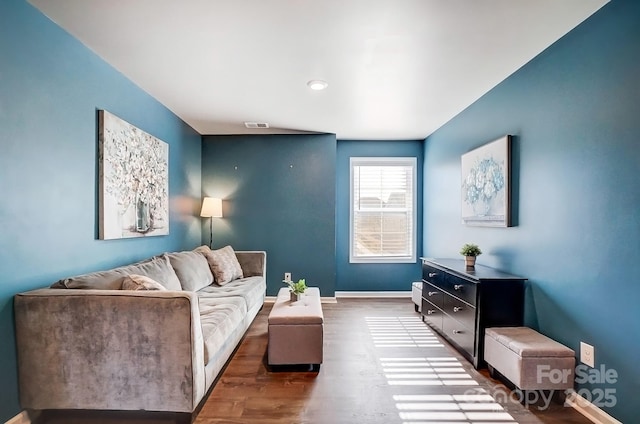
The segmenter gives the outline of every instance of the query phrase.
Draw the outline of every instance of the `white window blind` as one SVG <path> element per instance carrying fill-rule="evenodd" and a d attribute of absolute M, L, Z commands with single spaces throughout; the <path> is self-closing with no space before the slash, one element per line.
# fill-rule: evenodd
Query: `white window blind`
<path fill-rule="evenodd" d="M 350 160 L 351 191 L 350 224 L 350 262 L 416 262 L 416 165 L 416 158 L 354 158 Z"/>

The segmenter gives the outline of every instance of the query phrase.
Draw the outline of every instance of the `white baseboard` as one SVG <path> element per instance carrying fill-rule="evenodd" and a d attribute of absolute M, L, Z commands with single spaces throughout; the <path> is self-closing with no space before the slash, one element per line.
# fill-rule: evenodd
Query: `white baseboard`
<path fill-rule="evenodd" d="M 337 301 L 336 297 L 321 297 L 321 303 L 337 303 Z M 265 299 L 265 303 L 274 303 L 276 298 L 276 296 L 266 296 Z"/>
<path fill-rule="evenodd" d="M 321 303 L 337 303 L 337 298 L 335 297 L 321 297 Z"/>
<path fill-rule="evenodd" d="M 411 291 L 336 291 L 335 294 L 336 298 L 411 298 Z"/>
<path fill-rule="evenodd" d="M 411 291 L 336 291 L 334 297 L 321 297 L 321 303 L 337 303 L 337 298 L 411 298 Z M 265 303 L 274 303 L 277 296 L 265 296 Z"/>
<path fill-rule="evenodd" d="M 22 411 L 22 412 L 5 422 L 5 424 L 31 424 L 33 419 L 34 420 L 35 420 L 39 414 L 35 412 Z"/>
<path fill-rule="evenodd" d="M 565 404 L 571 406 L 581 414 L 594 423 L 599 424 L 622 424 L 622 423 L 605 412 L 580 395 L 571 388 L 567 393 Z"/>

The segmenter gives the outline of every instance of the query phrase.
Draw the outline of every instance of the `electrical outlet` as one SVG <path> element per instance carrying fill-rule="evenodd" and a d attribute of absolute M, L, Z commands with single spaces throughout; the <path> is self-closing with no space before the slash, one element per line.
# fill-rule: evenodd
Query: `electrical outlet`
<path fill-rule="evenodd" d="M 591 367 L 595 367 L 595 357 L 594 346 L 590 345 L 580 341 L 580 361 L 585 364 Z"/>
<path fill-rule="evenodd" d="M 286 272 L 288 273 L 284 273 L 284 279 L 286 282 L 290 282 L 291 280 L 291 273 L 290 273 Z"/>

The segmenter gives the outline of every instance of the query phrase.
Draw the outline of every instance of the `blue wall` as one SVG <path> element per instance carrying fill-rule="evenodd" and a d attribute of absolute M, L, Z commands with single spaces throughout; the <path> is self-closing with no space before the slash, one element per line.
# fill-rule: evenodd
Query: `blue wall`
<path fill-rule="evenodd" d="M 165 251 L 192 248 L 199 243 L 201 222 L 197 215 L 200 199 L 200 136 L 169 111 L 23 0 L 3 0 L 0 4 L 0 246 L 0 399 L 0 422 L 5 421 L 19 412 L 12 300 L 15 293 L 49 285 L 61 277 L 127 263 Z M 171 211 L 170 236 L 108 241 L 97 241 L 97 140 L 96 109 L 106 109 L 170 144 L 170 183 Z"/>
<path fill-rule="evenodd" d="M 422 173 L 423 141 L 375 141 L 339 140 L 337 152 L 337 212 L 336 216 L 337 234 L 336 256 L 337 270 L 337 277 L 336 290 L 341 291 L 410 291 L 411 281 L 420 281 L 421 275 L 420 260 L 413 264 L 385 264 L 349 263 L 350 177 L 350 157 L 416 157 L 418 165 L 418 200 L 417 257 L 421 256 L 422 247 L 420 242 L 422 231 Z"/>
<path fill-rule="evenodd" d="M 202 195 L 223 198 L 223 218 L 214 220 L 214 249 L 229 244 L 238 250 L 267 250 L 267 295 L 275 295 L 282 286 L 283 273 L 291 272 L 294 280 L 305 278 L 308 285 L 320 287 L 322 296 L 333 296 L 335 289 L 335 210 L 336 135 L 320 135 L 217 136 L 203 136 L 202 159 Z M 206 221 L 202 233 L 203 244 L 209 243 L 209 227 Z"/>
<path fill-rule="evenodd" d="M 640 263 L 640 190 L 638 185 L 640 164 L 640 2 L 628 0 L 613 0 L 598 12 L 429 137 L 425 145 L 424 249 L 426 255 L 456 257 L 463 242 L 477 242 L 485 253 L 477 259 L 482 263 L 530 278 L 527 296 L 527 323 L 578 352 L 580 340 L 594 345 L 596 365 L 614 369 L 621 375 L 617 384 L 579 384 L 577 390 L 616 389 L 617 405 L 603 409 L 623 422 L 636 422 L 637 396 L 640 391 L 640 316 L 638 312 Z M 460 224 L 460 155 L 504 134 L 515 134 L 513 157 L 517 227 L 505 229 L 466 227 Z"/>

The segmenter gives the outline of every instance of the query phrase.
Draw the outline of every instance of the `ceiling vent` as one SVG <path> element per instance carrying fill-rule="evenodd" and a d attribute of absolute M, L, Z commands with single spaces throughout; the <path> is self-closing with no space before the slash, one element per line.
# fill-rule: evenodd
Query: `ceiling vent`
<path fill-rule="evenodd" d="M 245 127 L 249 129 L 264 129 L 269 128 L 269 124 L 268 123 L 256 122 L 244 122 Z"/>

